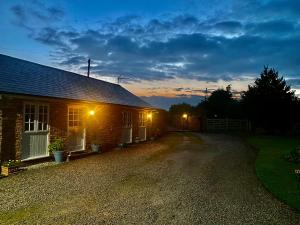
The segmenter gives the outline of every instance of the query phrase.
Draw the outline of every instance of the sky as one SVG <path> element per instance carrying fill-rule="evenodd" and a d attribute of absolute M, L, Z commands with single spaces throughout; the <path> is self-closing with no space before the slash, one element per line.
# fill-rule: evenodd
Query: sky
<path fill-rule="evenodd" d="M 120 76 L 121 85 L 155 106 L 167 109 L 170 105 L 185 102 L 196 105 L 208 94 L 219 88 L 224 88 L 229 84 L 237 95 L 248 87 L 259 75 L 265 65 L 276 69 L 299 95 L 300 88 L 300 0 L 209 0 L 132 0 L 88 1 L 78 0 L 68 1 L 54 0 L 50 1 L 34 0 L 0 0 L 0 53 L 86 75 L 87 61 L 91 57 L 91 76 L 115 83 Z"/>

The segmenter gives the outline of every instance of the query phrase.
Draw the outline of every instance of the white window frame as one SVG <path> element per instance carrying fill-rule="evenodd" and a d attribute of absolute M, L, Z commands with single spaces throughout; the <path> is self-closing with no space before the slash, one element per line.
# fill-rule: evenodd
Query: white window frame
<path fill-rule="evenodd" d="M 128 111 L 123 111 L 122 114 L 122 127 L 125 128 L 132 128 L 132 112 Z"/>
<path fill-rule="evenodd" d="M 39 103 L 25 102 L 23 105 L 23 132 L 26 133 L 32 133 L 49 132 L 49 128 L 50 128 L 49 124 L 50 110 L 49 104 L 43 103 Z M 27 122 L 25 118 L 26 116 L 26 107 L 27 105 L 34 106 L 35 113 L 34 111 L 34 113 L 33 130 L 30 130 L 30 121 L 29 124 L 29 130 L 25 130 L 26 124 Z M 40 106 L 46 106 L 47 108 L 47 117 L 46 124 L 47 122 L 46 130 L 39 130 L 39 109 Z M 44 116 L 44 113 L 43 114 Z"/>
<path fill-rule="evenodd" d="M 84 151 L 86 148 L 86 130 L 84 122 L 84 116 L 86 109 L 86 107 L 81 105 L 76 105 L 76 104 L 74 105 L 68 105 L 67 123 L 67 127 L 68 135 L 70 134 L 70 130 L 75 129 L 82 129 L 83 131 L 83 145 L 81 150 L 75 150 L 71 152 L 77 152 Z M 70 122 L 69 118 L 70 108 L 82 109 L 81 126 L 70 126 Z"/>
<path fill-rule="evenodd" d="M 84 126 L 83 116 L 84 116 L 85 107 L 77 105 L 72 105 L 68 106 L 68 121 L 67 119 L 68 124 L 68 128 L 83 128 Z M 73 122 L 78 122 L 78 125 L 76 126 L 72 125 L 71 127 L 70 124 L 70 110 L 71 108 L 74 109 L 78 110 L 78 120 L 74 120 L 74 113 L 73 116 L 73 121 L 71 122 L 75 123 Z M 81 116 L 80 113 L 80 109 L 81 111 Z M 80 126 L 79 123 L 79 122 L 81 122 Z"/>
<path fill-rule="evenodd" d="M 144 112 L 139 112 L 139 127 L 146 127 L 147 117 L 147 113 L 143 111 Z"/>

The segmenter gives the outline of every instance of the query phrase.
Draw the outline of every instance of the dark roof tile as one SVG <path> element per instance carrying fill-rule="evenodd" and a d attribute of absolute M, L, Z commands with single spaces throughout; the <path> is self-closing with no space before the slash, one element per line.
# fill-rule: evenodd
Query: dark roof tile
<path fill-rule="evenodd" d="M 0 54 L 0 92 L 21 94 L 68 99 L 89 101 L 103 103 L 107 103 L 141 107 L 150 107 L 152 106 L 119 85 L 92 78 L 90 78 L 74 73 L 46 66 L 23 60 Z"/>

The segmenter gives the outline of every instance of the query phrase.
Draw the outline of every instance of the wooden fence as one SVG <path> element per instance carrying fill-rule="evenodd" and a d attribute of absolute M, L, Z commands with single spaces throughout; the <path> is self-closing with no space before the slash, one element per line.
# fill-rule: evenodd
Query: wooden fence
<path fill-rule="evenodd" d="M 248 120 L 234 119 L 207 119 L 206 122 L 205 130 L 208 131 L 249 131 L 250 129 L 250 123 Z"/>

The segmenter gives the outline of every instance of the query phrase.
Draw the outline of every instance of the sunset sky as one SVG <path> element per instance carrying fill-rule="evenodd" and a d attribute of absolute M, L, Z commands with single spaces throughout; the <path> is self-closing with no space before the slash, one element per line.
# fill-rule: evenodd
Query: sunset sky
<path fill-rule="evenodd" d="M 121 84 L 134 93 L 159 107 L 168 108 L 170 104 L 185 102 L 196 104 L 201 100 L 207 87 L 209 93 L 216 89 L 225 87 L 230 83 L 236 93 L 246 89 L 260 73 L 264 65 L 278 69 L 295 91 L 300 87 L 300 1 L 292 0 L 219 0 L 134 0 L 128 1 L 120 0 L 100 1 L 92 0 L 88 1 L 78 0 L 69 1 L 13 0 L 0 0 L 0 53 L 59 68 L 86 75 L 88 57 L 92 59 L 91 76 L 117 83 L 117 76 L 123 76 Z"/>

